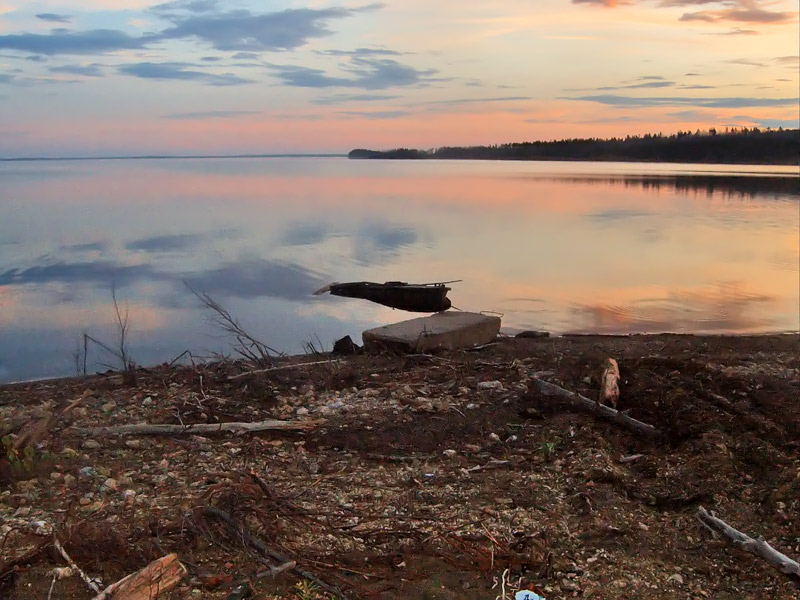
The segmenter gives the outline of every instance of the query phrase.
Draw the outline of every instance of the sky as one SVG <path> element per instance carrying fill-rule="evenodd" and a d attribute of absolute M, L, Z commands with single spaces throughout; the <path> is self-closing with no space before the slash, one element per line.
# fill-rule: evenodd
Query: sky
<path fill-rule="evenodd" d="M 799 45 L 797 0 L 424 0 L 348 1 L 200 0 L 0 0 L 0 157 L 346 152 L 353 148 L 432 147 L 635 134 L 732 127 L 798 128 Z"/>

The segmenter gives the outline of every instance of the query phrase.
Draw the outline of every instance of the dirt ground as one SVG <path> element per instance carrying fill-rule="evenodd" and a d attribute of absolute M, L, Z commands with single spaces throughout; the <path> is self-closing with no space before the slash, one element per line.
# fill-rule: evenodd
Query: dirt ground
<path fill-rule="evenodd" d="M 113 374 L 0 387 L 0 429 L 9 447 L 37 421 L 81 398 L 32 448 L 0 462 L 0 599 L 88 599 L 94 595 L 78 576 L 53 581 L 53 568 L 67 566 L 51 546 L 54 534 L 78 566 L 107 585 L 173 551 L 189 571 L 178 586 L 160 598 L 242 598 L 244 588 L 255 598 L 497 599 L 532 584 L 544 598 L 649 599 L 679 598 L 750 599 L 800 599 L 800 585 L 765 562 L 714 538 L 695 516 L 700 505 L 753 538 L 760 536 L 795 560 L 800 556 L 800 343 L 798 335 L 717 337 L 663 335 L 623 337 L 502 338 L 484 349 L 427 356 L 361 355 L 241 376 L 247 366 L 233 363 L 139 369 L 134 386 Z M 607 356 L 618 359 L 621 373 L 620 410 L 659 429 L 660 436 L 650 440 L 538 393 L 533 379 L 542 379 L 595 399 L 599 366 Z M 317 422 L 307 432 L 271 431 L 254 434 L 139 436 L 88 435 L 80 428 L 133 423 L 213 423 L 270 419 Z M 269 568 L 294 560 L 297 567 L 275 575 Z M 289 362 L 321 361 L 326 357 L 306 356 Z"/>

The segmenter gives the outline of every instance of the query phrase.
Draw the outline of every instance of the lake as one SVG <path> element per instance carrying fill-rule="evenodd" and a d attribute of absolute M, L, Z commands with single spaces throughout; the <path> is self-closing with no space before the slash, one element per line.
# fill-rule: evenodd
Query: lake
<path fill-rule="evenodd" d="M 630 333 L 683 332 L 730 334 L 800 330 L 798 247 L 800 198 L 797 167 L 557 162 L 377 161 L 297 158 L 171 159 L 0 162 L 0 381 L 74 374 L 84 333 L 113 344 L 115 336 L 111 288 L 129 315 L 131 356 L 143 366 L 171 360 L 187 349 L 200 356 L 229 351 L 229 344 L 187 285 L 221 303 L 250 333 L 283 352 L 301 352 L 308 341 L 329 350 L 334 339 L 350 334 L 358 343 L 363 329 L 416 316 L 360 300 L 310 294 L 329 281 L 388 280 L 431 282 L 461 279 L 448 295 L 459 310 L 502 312 L 504 332 L 531 329 L 564 332 Z M 95 346 L 89 355 L 89 369 L 98 370 L 112 360 Z"/>

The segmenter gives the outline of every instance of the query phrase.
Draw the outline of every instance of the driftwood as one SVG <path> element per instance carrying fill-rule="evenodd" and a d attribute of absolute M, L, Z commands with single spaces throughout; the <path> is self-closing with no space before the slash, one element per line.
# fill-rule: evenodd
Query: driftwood
<path fill-rule="evenodd" d="M 346 596 L 337 588 L 326 583 L 310 572 L 296 565 L 289 567 L 289 563 L 293 562 L 288 557 L 264 544 L 261 540 L 251 535 L 238 524 L 229 513 L 212 506 L 208 506 L 204 510 L 205 514 L 223 521 L 236 535 L 240 539 L 255 549 L 261 555 L 278 561 L 282 564 L 269 571 L 283 570 L 284 567 L 313 583 L 326 592 L 342 600 L 346 600 Z"/>
<path fill-rule="evenodd" d="M 177 554 L 169 554 L 152 562 L 141 570 L 131 574 L 111 585 L 92 599 L 94 600 L 153 600 L 174 588 L 187 573 L 187 569 L 177 559 Z"/>
<path fill-rule="evenodd" d="M 775 568 L 793 578 L 800 584 L 800 564 L 772 547 L 762 538 L 754 539 L 735 529 L 701 506 L 698 508 L 697 517 L 705 526 L 715 532 L 722 534 L 733 545 L 754 555 L 766 561 Z"/>
<path fill-rule="evenodd" d="M 542 395 L 554 397 L 563 400 L 585 412 L 607 419 L 621 426 L 640 434 L 656 437 L 660 435 L 659 431 L 651 425 L 632 418 L 621 412 L 590 399 L 551 383 L 533 377 L 531 383 Z"/>
<path fill-rule="evenodd" d="M 95 436 L 119 435 L 124 436 L 153 435 L 201 434 L 206 435 L 218 433 L 252 433 L 271 430 L 298 431 L 305 431 L 312 430 L 325 420 L 288 421 L 282 420 L 267 420 L 258 422 L 232 422 L 213 424 L 189 424 L 185 425 L 163 424 L 133 424 L 117 426 L 87 428 L 77 429 L 77 433 Z"/>
<path fill-rule="evenodd" d="M 599 402 L 602 404 L 611 404 L 615 409 L 620 395 L 619 384 L 620 376 L 618 364 L 614 358 L 609 358 L 604 361 L 600 384 Z"/>
<path fill-rule="evenodd" d="M 333 360 L 324 360 L 308 362 L 293 363 L 289 363 L 267 368 L 249 371 L 228 377 L 228 380 L 235 380 L 258 374 L 282 370 L 288 370 L 292 369 L 325 364 L 331 365 L 340 363 L 345 361 L 342 359 L 335 359 Z"/>
<path fill-rule="evenodd" d="M 78 574 L 91 590 L 96 594 L 100 592 L 100 586 L 102 583 L 100 580 L 91 578 L 77 565 L 67 553 L 57 538 L 54 538 L 53 545 L 56 550 L 68 564 L 73 571 Z"/>

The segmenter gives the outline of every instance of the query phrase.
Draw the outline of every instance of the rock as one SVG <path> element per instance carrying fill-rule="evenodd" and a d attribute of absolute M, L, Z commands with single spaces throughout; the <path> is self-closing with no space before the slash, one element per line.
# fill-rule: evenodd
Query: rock
<path fill-rule="evenodd" d="M 52 472 L 50 475 L 50 479 L 54 481 L 58 481 L 62 479 L 63 478 L 63 474 L 59 472 Z"/>
<path fill-rule="evenodd" d="M 106 414 L 110 413 L 116 409 L 116 403 L 112 401 L 113 402 L 109 402 L 105 403 L 101 406 L 101 410 Z"/>
<path fill-rule="evenodd" d="M 359 353 L 361 351 L 361 347 L 354 343 L 349 335 L 347 335 L 334 343 L 331 355 L 351 355 Z"/>
<path fill-rule="evenodd" d="M 154 404 L 154 400 L 149 396 L 142 400 L 142 406 L 150 406 Z"/>
<path fill-rule="evenodd" d="M 131 439 L 125 441 L 125 445 L 129 448 L 134 449 L 140 449 L 142 446 L 142 441 L 139 439 Z"/>
<path fill-rule="evenodd" d="M 421 317 L 367 330 L 362 333 L 365 349 L 372 351 L 389 348 L 409 352 L 422 352 L 440 350 L 453 350 L 483 345 L 494 340 L 499 332 L 501 321 L 499 317 L 491 316 L 468 312 L 442 312 L 426 317 Z"/>
<path fill-rule="evenodd" d="M 546 338 L 550 336 L 550 333 L 546 331 L 525 330 L 515 335 L 515 338 L 519 338 L 523 339 L 528 338 L 534 339 L 535 338 Z"/>
<path fill-rule="evenodd" d="M 112 478 L 108 478 L 101 484 L 99 492 L 105 494 L 117 490 L 118 484 L 116 480 Z"/>
<path fill-rule="evenodd" d="M 92 439 L 88 439 L 83 442 L 82 447 L 88 449 L 98 449 L 102 447 L 101 443 L 96 440 Z"/>
<path fill-rule="evenodd" d="M 667 578 L 667 582 L 671 583 L 675 583 L 681 585 L 685 582 L 683 578 L 680 574 L 676 573 Z"/>
<path fill-rule="evenodd" d="M 477 384 L 477 388 L 480 390 L 503 390 L 503 383 L 497 380 L 492 381 L 482 381 Z"/>
<path fill-rule="evenodd" d="M 64 482 L 65 486 L 70 487 L 74 485 L 75 484 L 77 480 L 74 476 L 70 474 L 66 474 L 65 476 L 64 474 Z"/>
<path fill-rule="evenodd" d="M 97 477 L 97 472 L 93 467 L 89 466 L 83 466 L 78 472 L 79 477 L 84 478 L 93 478 Z"/>
<path fill-rule="evenodd" d="M 69 459 L 76 458 L 80 455 L 78 451 L 74 449 L 69 447 L 65 447 L 61 452 L 62 456 Z"/>
<path fill-rule="evenodd" d="M 443 451 L 443 454 L 449 458 L 453 458 L 454 457 L 458 454 L 456 450 L 452 449 L 447 449 Z"/>
<path fill-rule="evenodd" d="M 305 407 L 300 407 L 295 410 L 297 416 L 305 416 L 309 414 L 309 409 Z"/>

